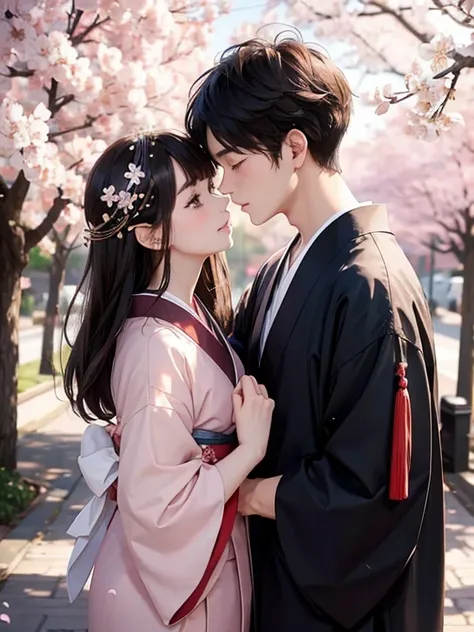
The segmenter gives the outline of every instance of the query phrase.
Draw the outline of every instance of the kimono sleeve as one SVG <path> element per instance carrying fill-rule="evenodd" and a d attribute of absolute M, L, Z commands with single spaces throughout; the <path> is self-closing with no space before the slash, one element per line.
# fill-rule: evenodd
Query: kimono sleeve
<path fill-rule="evenodd" d="M 118 505 L 126 537 L 140 577 L 151 599 L 164 622 L 168 625 L 173 617 L 199 584 L 211 556 L 221 524 L 225 504 L 223 483 L 218 468 L 202 461 L 200 448 L 192 438 L 193 418 L 193 401 L 186 373 L 186 362 L 180 353 L 170 355 L 163 349 L 154 349 L 149 359 L 158 357 L 160 370 L 154 385 L 150 386 L 150 403 L 137 412 L 124 425 L 121 438 L 118 484 Z"/>
<path fill-rule="evenodd" d="M 429 485 L 433 423 L 431 396 L 423 357 L 417 348 L 409 345 L 407 351 L 409 388 L 413 420 L 412 443 L 412 457 L 408 499 L 401 502 L 390 501 L 388 494 L 394 404 L 396 384 L 394 376 L 398 340 L 396 334 L 387 334 L 373 341 L 355 356 L 347 360 L 331 377 L 330 395 L 324 414 L 324 424 L 330 437 L 321 456 L 309 455 L 282 477 L 276 494 L 276 521 L 281 553 L 288 570 L 303 596 L 318 610 L 322 610 L 344 628 L 353 628 L 385 595 L 403 571 L 415 549 L 422 524 Z"/>

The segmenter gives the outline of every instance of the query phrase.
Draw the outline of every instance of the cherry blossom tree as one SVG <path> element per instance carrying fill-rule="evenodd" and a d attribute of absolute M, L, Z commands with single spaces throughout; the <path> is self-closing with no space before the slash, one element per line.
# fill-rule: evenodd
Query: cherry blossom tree
<path fill-rule="evenodd" d="M 456 96 L 458 86 L 467 83 L 466 90 L 473 85 L 468 76 L 474 67 L 474 0 L 286 0 L 289 20 L 299 27 L 312 30 L 319 41 L 332 40 L 344 45 L 359 69 L 372 73 L 393 73 L 394 81 L 376 89 L 370 97 L 375 104 L 377 114 L 385 114 L 393 103 L 410 102 L 405 129 L 409 134 L 428 141 L 437 139 L 443 133 L 462 122 L 462 117 L 447 106 Z M 268 9 L 272 10 L 282 3 L 278 0 L 269 0 Z M 346 59 L 345 67 L 351 62 Z"/>
<path fill-rule="evenodd" d="M 56 368 L 53 363 L 54 349 L 54 335 L 58 319 L 60 294 L 64 279 L 67 262 L 71 253 L 80 246 L 83 226 L 81 209 L 71 204 L 67 208 L 67 212 L 63 212 L 51 230 L 50 237 L 45 238 L 39 245 L 51 255 L 52 260 L 49 272 L 49 281 L 48 296 L 45 313 L 41 356 L 39 372 L 44 375 L 53 375 Z"/>
<path fill-rule="evenodd" d="M 402 244 L 408 246 L 415 244 L 422 248 L 433 248 L 440 253 L 452 253 L 464 270 L 464 276 L 461 317 L 460 351 L 458 369 L 457 394 L 472 402 L 473 371 L 474 291 L 474 185 L 474 135 L 446 137 L 436 144 L 436 151 L 423 155 L 419 150 L 419 141 L 403 135 L 394 143 L 389 143 L 386 134 L 380 134 L 370 142 L 346 148 L 342 158 L 343 167 L 348 164 L 347 179 L 361 200 L 370 200 L 387 204 L 392 228 Z"/>
<path fill-rule="evenodd" d="M 21 272 L 27 263 L 29 250 L 47 237 L 55 242 L 54 253 L 60 253 L 60 262 L 79 216 L 85 178 L 92 164 L 108 143 L 121 135 L 153 127 L 169 128 L 177 125 L 181 119 L 190 83 L 209 63 L 206 57 L 206 45 L 214 19 L 227 8 L 223 0 L 2 0 L 0 19 L 0 346 L 0 465 L 14 470 L 16 464 L 16 368 L 18 360 L 18 324 Z"/>

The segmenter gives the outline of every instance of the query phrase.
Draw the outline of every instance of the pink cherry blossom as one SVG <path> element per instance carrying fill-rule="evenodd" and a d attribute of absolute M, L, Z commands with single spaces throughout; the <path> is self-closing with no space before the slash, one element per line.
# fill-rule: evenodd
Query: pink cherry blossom
<path fill-rule="evenodd" d="M 376 111 L 375 109 L 376 114 L 381 115 L 386 113 L 387 112 L 388 112 L 390 106 L 390 102 L 388 101 L 383 101 L 377 106 Z"/>
<path fill-rule="evenodd" d="M 96 159 L 112 141 L 121 135 L 146 128 L 175 127 L 181 123 L 190 83 L 212 62 L 206 52 L 212 22 L 229 8 L 227 0 L 198 0 L 189 12 L 176 0 L 75 0 L 51 0 L 39 3 L 34 0 L 2 0 L 13 17 L 0 16 L 0 76 L 0 113 L 0 158 L 3 176 L 12 182 L 21 170 L 32 184 L 23 209 L 31 226 L 37 225 L 51 206 L 60 187 L 64 197 L 71 201 L 56 224 L 56 230 L 82 222 L 82 202 L 85 180 Z M 68 30 L 71 5 L 76 18 L 82 12 L 72 37 Z M 128 212 L 136 198 L 129 193 L 118 200 Z M 137 165 L 137 171 L 131 174 L 131 182 L 146 175 Z M 46 240 L 44 247 L 52 252 L 55 244 Z M 80 38 L 87 29 L 88 37 Z"/>
<path fill-rule="evenodd" d="M 461 0 L 451 3 L 446 0 L 435 3 L 431 0 L 413 0 L 409 3 L 399 0 L 283 0 L 289 12 L 286 17 L 297 27 L 309 29 L 330 48 L 331 42 L 344 42 L 345 56 L 353 56 L 349 63 L 350 67 L 355 67 L 369 75 L 390 71 L 405 77 L 405 89 L 400 80 L 395 77 L 392 88 L 384 87 L 369 95 L 366 89 L 361 90 L 365 99 L 373 103 L 375 114 L 386 113 L 391 105 L 403 101 L 409 103 L 415 116 L 406 127 L 408 134 L 430 140 L 439 137 L 457 126 L 458 116 L 451 120 L 449 111 L 451 104 L 464 84 L 469 91 L 469 74 L 474 56 L 474 0 Z M 236 36 L 236 40 L 254 36 L 257 30 L 256 25 L 242 25 Z M 265 11 L 271 11 L 281 4 L 276 0 L 267 0 Z M 470 34 L 472 44 L 466 44 Z M 458 78 L 456 68 L 463 73 Z M 444 32 L 435 32 L 440 26 Z M 443 12 L 443 6 L 450 8 Z M 442 72 L 442 77 L 434 77 Z"/>
<path fill-rule="evenodd" d="M 451 35 L 446 36 L 438 32 L 427 45 L 424 43 L 419 46 L 419 54 L 422 59 L 431 62 L 431 70 L 436 74 L 447 68 L 449 64 L 449 57 L 455 49 L 454 41 Z"/>

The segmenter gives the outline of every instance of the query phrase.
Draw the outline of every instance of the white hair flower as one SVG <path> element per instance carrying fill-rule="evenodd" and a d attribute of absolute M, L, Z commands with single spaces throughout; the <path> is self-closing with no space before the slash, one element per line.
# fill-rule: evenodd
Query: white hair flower
<path fill-rule="evenodd" d="M 124 174 L 126 178 L 131 180 L 127 188 L 128 188 L 133 184 L 140 185 L 140 178 L 145 177 L 145 173 L 141 170 L 141 166 L 137 166 L 133 163 L 129 163 L 129 171 Z"/>
<path fill-rule="evenodd" d="M 124 213 L 127 213 L 127 210 L 133 210 L 133 204 L 137 198 L 136 194 L 131 195 L 130 192 L 120 191 L 119 194 L 119 199 L 117 205 L 118 209 L 124 209 Z"/>
<path fill-rule="evenodd" d="M 107 188 L 104 188 L 103 191 L 104 195 L 102 195 L 100 199 L 105 202 L 106 202 L 108 207 L 112 207 L 113 203 L 117 202 L 119 200 L 119 196 L 115 194 L 115 187 L 112 185 Z"/>

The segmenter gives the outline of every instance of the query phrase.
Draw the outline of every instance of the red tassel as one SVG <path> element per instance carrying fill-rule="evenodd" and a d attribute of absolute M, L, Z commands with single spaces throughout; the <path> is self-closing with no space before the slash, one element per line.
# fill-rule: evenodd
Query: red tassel
<path fill-rule="evenodd" d="M 395 401 L 391 464 L 389 498 L 392 500 L 399 501 L 408 498 L 409 486 L 409 476 L 411 460 L 412 438 L 412 427 L 410 399 L 408 389 L 408 381 L 406 377 L 407 364 L 399 363 L 396 374 L 399 378 L 399 386 L 396 396 Z"/>

